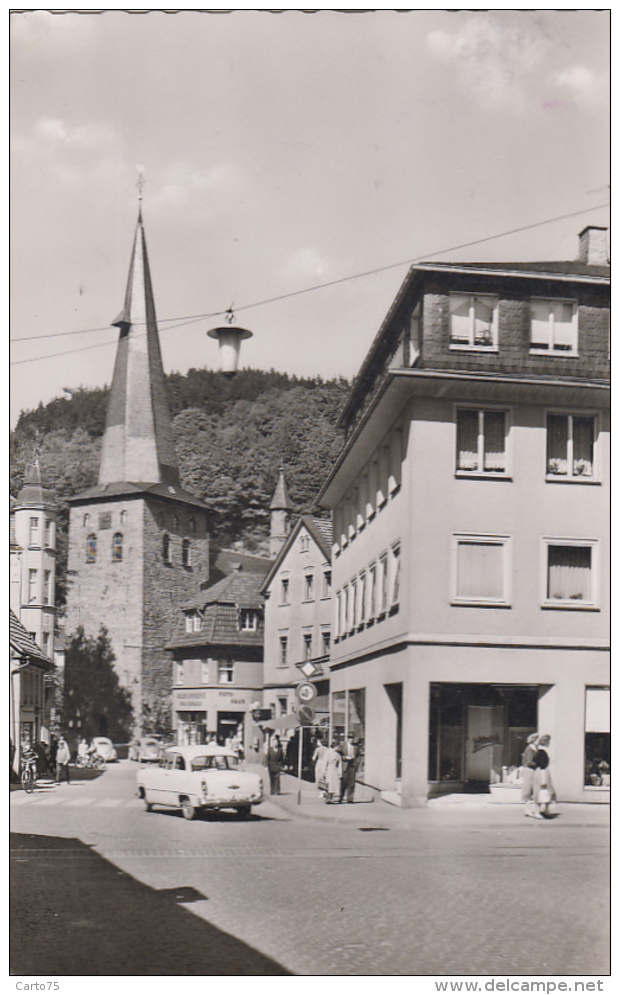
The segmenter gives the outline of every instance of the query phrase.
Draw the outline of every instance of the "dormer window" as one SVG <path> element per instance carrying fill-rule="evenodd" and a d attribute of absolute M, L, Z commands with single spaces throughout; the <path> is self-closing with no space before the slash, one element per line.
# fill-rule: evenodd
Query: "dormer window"
<path fill-rule="evenodd" d="M 244 609 L 240 613 L 240 631 L 245 632 L 256 632 L 258 627 L 258 615 L 257 611 Z"/>
<path fill-rule="evenodd" d="M 577 354 L 577 306 L 576 301 L 544 299 L 531 300 L 531 351 L 545 353 Z"/>
<path fill-rule="evenodd" d="M 490 295 L 474 295 L 450 294 L 450 348 L 480 349 L 495 350 L 497 346 L 497 324 L 498 302 L 497 297 Z"/>
<path fill-rule="evenodd" d="M 194 619 L 193 615 L 188 613 L 185 617 L 185 630 L 188 634 L 193 632 Z"/>

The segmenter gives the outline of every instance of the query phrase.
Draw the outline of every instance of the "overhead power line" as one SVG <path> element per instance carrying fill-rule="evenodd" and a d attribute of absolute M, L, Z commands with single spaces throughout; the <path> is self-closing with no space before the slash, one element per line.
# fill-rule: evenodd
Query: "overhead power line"
<path fill-rule="evenodd" d="M 592 207 L 522 226 L 503 232 L 494 234 L 390 264 L 305 288 L 246 304 L 235 306 L 235 312 L 243 311 L 275 303 L 298 296 L 364 278 L 404 266 L 431 260 L 436 257 L 471 247 L 561 221 L 570 219 L 609 206 L 609 202 Z M 159 326 L 170 321 L 166 328 L 161 328 L 161 332 L 209 318 L 215 318 L 226 314 L 228 309 L 223 309 L 195 315 L 158 319 Z M 107 346 L 113 344 L 115 340 L 97 344 L 11 362 L 12 366 L 60 357 Z M 103 327 L 76 330 L 12 339 L 11 343 L 44 340 L 71 335 L 92 333 L 111 330 L 109 325 Z"/>

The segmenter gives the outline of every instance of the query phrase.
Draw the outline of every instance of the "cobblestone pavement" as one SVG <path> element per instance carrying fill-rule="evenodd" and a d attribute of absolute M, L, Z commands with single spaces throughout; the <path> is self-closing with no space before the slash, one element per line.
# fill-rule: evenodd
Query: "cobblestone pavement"
<path fill-rule="evenodd" d="M 14 972 L 62 975 L 115 974 L 484 975 L 607 975 L 608 971 L 608 811 L 594 806 L 564 806 L 558 819 L 543 824 L 524 819 L 519 807 L 466 805 L 403 811 L 378 804 L 349 806 L 320 821 L 297 811 L 295 794 L 261 804 L 251 820 L 243 823 L 224 813 L 189 823 L 170 810 L 147 814 L 133 794 L 136 765 L 126 762 L 109 768 L 99 780 L 11 796 L 12 829 L 17 834 L 13 865 Z"/>

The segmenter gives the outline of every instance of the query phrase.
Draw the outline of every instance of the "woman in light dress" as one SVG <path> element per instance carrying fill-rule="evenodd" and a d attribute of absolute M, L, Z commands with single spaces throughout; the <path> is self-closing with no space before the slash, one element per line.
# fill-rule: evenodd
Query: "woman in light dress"
<path fill-rule="evenodd" d="M 326 804 L 338 803 L 340 796 L 341 772 L 342 768 L 341 763 L 341 757 L 335 748 L 337 743 L 333 740 L 331 746 L 326 749 L 323 759 L 325 766 L 325 780 L 326 784 L 325 797 Z"/>
<path fill-rule="evenodd" d="M 314 764 L 315 780 L 319 794 L 323 795 L 326 787 L 325 780 L 325 757 L 328 751 L 328 747 L 324 745 L 320 736 L 317 736 L 317 740 L 312 759 Z"/>
<path fill-rule="evenodd" d="M 534 818 L 541 819 L 550 814 L 549 807 L 555 799 L 555 793 L 549 769 L 550 760 L 549 747 L 551 737 L 547 734 L 542 734 L 538 740 L 538 748 L 534 759 L 535 767 L 533 779 L 533 795 L 535 807 Z"/>

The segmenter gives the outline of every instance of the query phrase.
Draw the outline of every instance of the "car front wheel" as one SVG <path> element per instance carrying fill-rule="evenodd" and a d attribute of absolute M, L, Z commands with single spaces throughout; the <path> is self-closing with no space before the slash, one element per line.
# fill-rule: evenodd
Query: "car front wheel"
<path fill-rule="evenodd" d="M 194 819 L 196 812 L 195 808 L 188 799 L 183 799 L 181 803 L 181 807 L 183 816 L 186 820 L 190 820 Z"/>

